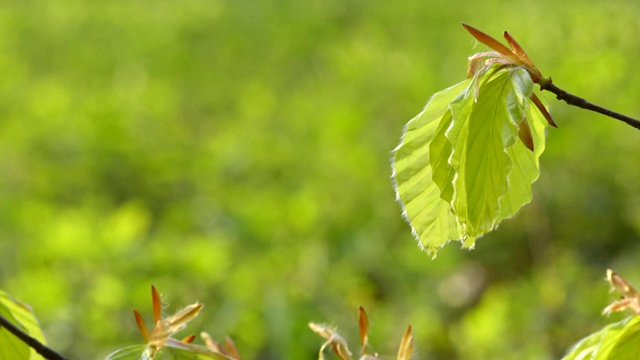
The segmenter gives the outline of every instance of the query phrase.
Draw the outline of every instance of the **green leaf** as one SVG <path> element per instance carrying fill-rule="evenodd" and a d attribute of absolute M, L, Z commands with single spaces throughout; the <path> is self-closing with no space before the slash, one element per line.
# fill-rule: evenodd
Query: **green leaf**
<path fill-rule="evenodd" d="M 524 205 L 530 202 L 532 198 L 532 190 L 531 185 L 539 178 L 539 158 L 544 151 L 545 147 L 545 129 L 548 123 L 542 114 L 533 106 L 529 106 L 526 111 L 526 115 L 531 131 L 534 144 L 534 151 L 529 150 L 521 141 L 518 141 L 512 146 L 507 149 L 507 153 L 512 163 L 512 169 L 509 175 L 508 182 L 510 186 L 506 193 L 500 199 L 500 204 L 501 210 L 500 219 L 506 219 L 512 217 Z"/>
<path fill-rule="evenodd" d="M 145 353 L 146 345 L 142 344 L 140 345 L 134 345 L 119 349 L 108 355 L 104 360 L 147 360 L 148 358 Z"/>
<path fill-rule="evenodd" d="M 465 91 L 469 84 L 469 79 L 435 94 L 429 101 L 423 111 L 415 117 L 406 125 L 401 143 L 394 151 L 393 168 L 393 175 L 397 199 L 403 207 L 403 214 L 411 226 L 413 234 L 427 253 L 434 258 L 439 249 L 450 240 L 459 238 L 456 219 L 449 204 L 440 197 L 440 191 L 437 185 L 432 181 L 432 170 L 429 160 L 429 145 L 433 139 L 439 124 L 443 117 L 448 111 L 448 104 Z"/>
<path fill-rule="evenodd" d="M 25 333 L 39 341 L 40 343 L 45 344 L 45 340 L 36 318 L 28 306 L 14 299 L 4 292 L 0 291 L 0 314 L 6 319 L 19 328 Z M 39 360 L 44 358 L 31 348 L 4 328 L 0 328 L 0 360 Z"/>
<path fill-rule="evenodd" d="M 508 176 L 512 169 L 512 162 L 505 150 L 517 143 L 517 129 L 513 118 L 514 114 L 522 119 L 523 107 L 518 100 L 524 91 L 522 78 L 529 75 L 524 69 L 516 68 L 497 72 L 494 77 L 480 85 L 478 98 L 469 95 L 451 104 L 453 122 L 447 136 L 453 149 L 449 162 L 456 173 L 453 183 L 454 195 L 451 204 L 462 228 L 463 238 L 470 237 L 474 238 L 494 229 L 502 219 L 501 214 L 500 198 L 509 190 Z"/>
<path fill-rule="evenodd" d="M 599 331 L 594 333 L 583 339 L 575 345 L 562 360 L 582 360 L 586 359 L 593 360 L 618 359 L 636 359 L 640 358 L 640 316 L 633 316 L 617 323 L 611 324 Z"/>
<path fill-rule="evenodd" d="M 596 359 L 636 359 L 640 358 L 640 317 L 635 316 L 626 323 L 622 329 L 614 328 L 609 329 L 598 350 Z"/>
<path fill-rule="evenodd" d="M 539 157 L 544 150 L 546 120 L 529 100 L 533 90 L 533 80 L 524 68 L 501 68 L 496 65 L 487 71 L 480 73 L 471 81 L 465 81 L 434 95 L 423 111 L 407 124 L 401 143 L 394 152 L 394 173 L 397 197 L 404 207 L 404 213 L 421 245 L 433 258 L 441 247 L 450 240 L 462 240 L 465 247 L 473 247 L 475 239 L 496 228 L 502 220 L 511 217 L 525 204 L 531 201 L 531 184 L 539 177 Z M 526 146 L 519 136 L 519 126 L 530 128 L 531 135 Z"/>
<path fill-rule="evenodd" d="M 130 346 L 119 349 L 107 356 L 105 360 L 234 360 L 226 355 L 211 351 L 204 347 L 185 343 L 181 346 L 176 344 L 178 342 L 174 342 L 158 351 L 151 357 L 147 350 L 147 346 L 143 344 Z"/>

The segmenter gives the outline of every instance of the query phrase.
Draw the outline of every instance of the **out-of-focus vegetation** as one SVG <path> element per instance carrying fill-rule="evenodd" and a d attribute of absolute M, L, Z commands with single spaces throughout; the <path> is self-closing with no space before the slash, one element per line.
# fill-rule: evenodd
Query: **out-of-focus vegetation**
<path fill-rule="evenodd" d="M 418 250 L 394 200 L 388 161 L 406 122 L 419 112 L 431 94 L 465 78 L 467 57 L 478 49 L 459 23 L 464 21 L 497 36 L 506 28 L 525 47 L 540 70 L 566 90 L 623 113 L 640 117 L 639 1 L 399 1 L 93 1 L 63 0 L 59 1 L 5 1 L 0 8 L 0 288 L 34 307 L 51 347 L 75 359 L 97 358 L 140 340 L 130 308 L 145 308 L 151 283 L 168 292 L 176 305 L 199 300 L 207 305 L 190 328 L 206 330 L 218 339 L 229 333 L 246 359 L 313 359 L 322 341 L 306 327 L 309 321 L 333 321 L 348 338 L 356 338 L 355 309 L 362 304 L 373 318 L 370 343 L 383 354 L 394 354 L 405 326 L 413 324 L 417 359 L 557 359 L 577 340 L 623 315 L 602 318 L 599 311 L 609 302 L 603 274 L 608 266 L 624 274 L 631 283 L 640 283 L 638 268 L 640 228 L 640 133 L 624 124 L 568 106 L 547 96 L 559 128 L 550 130 L 540 178 L 534 185 L 534 202 L 481 241 L 473 252 L 448 245 L 434 262 Z"/>

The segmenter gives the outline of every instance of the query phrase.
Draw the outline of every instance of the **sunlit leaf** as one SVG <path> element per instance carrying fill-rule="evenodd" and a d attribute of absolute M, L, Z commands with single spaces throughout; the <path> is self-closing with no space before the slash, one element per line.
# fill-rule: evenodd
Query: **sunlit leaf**
<path fill-rule="evenodd" d="M 580 360 L 587 359 L 594 360 L 617 359 L 638 359 L 640 352 L 640 316 L 633 316 L 617 323 L 611 324 L 599 331 L 583 339 L 572 348 L 562 360 Z"/>
<path fill-rule="evenodd" d="M 439 189 L 432 179 L 433 173 L 429 155 L 430 150 L 429 146 L 433 139 L 440 122 L 449 111 L 448 104 L 465 91 L 471 80 L 466 80 L 458 84 L 435 94 L 429 101 L 423 111 L 415 117 L 406 125 L 401 143 L 394 151 L 394 175 L 396 195 L 403 208 L 403 214 L 411 226 L 413 234 L 427 253 L 434 257 L 439 249 L 450 240 L 460 238 L 456 219 L 449 204 L 441 198 Z"/>
<path fill-rule="evenodd" d="M 525 204 L 531 201 L 531 185 L 539 176 L 539 157 L 544 149 L 546 118 L 530 100 L 533 93 L 533 81 L 526 69 L 518 67 L 505 67 L 501 64 L 494 65 L 476 74 L 472 81 L 466 81 L 436 94 L 421 113 L 408 123 L 401 142 L 394 154 L 394 172 L 397 196 L 404 206 L 404 213 L 421 245 L 433 257 L 448 240 L 462 240 L 465 247 L 473 246 L 475 239 L 496 228 L 501 221 L 512 216 Z"/>
<path fill-rule="evenodd" d="M 41 344 L 45 344 L 45 340 L 38 323 L 32 311 L 28 306 L 17 301 L 4 292 L 0 291 L 0 314 L 17 327 L 29 336 L 38 340 Z M 44 358 L 4 328 L 0 328 L 0 360 L 39 360 Z"/>
<path fill-rule="evenodd" d="M 501 220 L 500 198 L 509 190 L 508 176 L 512 169 L 512 163 L 505 150 L 515 144 L 517 137 L 517 130 L 514 117 L 522 120 L 524 111 L 519 100 L 520 93 L 526 91 L 521 82 L 521 77 L 529 74 L 523 69 L 501 70 L 491 80 L 481 84 L 477 101 L 472 96 L 467 96 L 451 104 L 453 122 L 447 134 L 453 148 L 449 161 L 456 174 L 453 181 L 454 197 L 451 201 L 452 206 L 462 230 L 463 237 L 478 237 L 495 228 Z"/>
<path fill-rule="evenodd" d="M 518 141 L 506 150 L 512 164 L 512 168 L 508 178 L 509 188 L 505 194 L 500 198 L 500 204 L 501 210 L 500 219 L 506 219 L 512 217 L 524 205 L 530 202 L 532 198 L 532 190 L 531 185 L 539 178 L 539 158 L 545 149 L 545 129 L 547 124 L 544 116 L 533 106 L 529 106 L 526 111 L 526 115 L 531 133 L 534 146 L 533 152 L 522 142 Z"/>

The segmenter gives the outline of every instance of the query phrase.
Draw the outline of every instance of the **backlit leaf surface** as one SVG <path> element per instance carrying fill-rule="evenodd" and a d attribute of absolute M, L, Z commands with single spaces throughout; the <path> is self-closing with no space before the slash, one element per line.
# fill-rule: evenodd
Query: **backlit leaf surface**
<path fill-rule="evenodd" d="M 454 86 L 437 93 L 431 98 L 422 112 L 415 117 L 406 125 L 401 144 L 394 151 L 394 175 L 397 198 L 403 206 L 403 214 L 412 227 L 412 231 L 422 247 L 433 257 L 448 240 L 460 238 L 457 222 L 449 204 L 441 198 L 439 189 L 432 179 L 432 169 L 429 159 L 429 145 L 432 141 L 440 122 L 449 111 L 448 104 L 465 91 L 469 84 L 470 80 L 466 80 Z"/>
<path fill-rule="evenodd" d="M 611 324 L 599 331 L 583 339 L 570 350 L 563 360 L 585 360 L 628 359 L 636 359 L 640 358 L 640 316 L 633 316 L 617 323 Z"/>
<path fill-rule="evenodd" d="M 527 71 L 519 67 L 502 68 L 496 67 L 434 95 L 423 111 L 407 124 L 401 143 L 394 152 L 394 173 L 397 197 L 404 207 L 404 213 L 422 247 L 433 257 L 441 247 L 450 240 L 462 240 L 465 247 L 472 247 L 476 238 L 496 228 L 502 219 L 511 217 L 525 204 L 531 201 L 531 185 L 539 175 L 539 157 L 544 149 L 546 119 L 530 103 L 529 98 L 533 91 L 533 82 Z M 526 139 L 528 144 L 523 143 L 518 133 L 522 125 Z"/>

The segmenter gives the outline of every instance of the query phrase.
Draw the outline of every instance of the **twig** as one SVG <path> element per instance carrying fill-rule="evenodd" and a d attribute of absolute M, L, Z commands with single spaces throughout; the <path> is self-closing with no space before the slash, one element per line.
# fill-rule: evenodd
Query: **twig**
<path fill-rule="evenodd" d="M 599 113 L 624 122 L 633 127 L 640 130 L 640 121 L 630 117 L 618 113 L 591 103 L 584 99 L 569 93 L 559 88 L 552 83 L 540 88 L 549 91 L 555 94 L 557 99 L 564 101 L 568 104 Z"/>
<path fill-rule="evenodd" d="M 37 340 L 27 334 L 10 322 L 0 314 L 0 328 L 5 328 L 15 336 L 28 345 L 41 355 L 46 359 L 53 360 L 67 360 L 65 357 L 41 343 Z"/>

